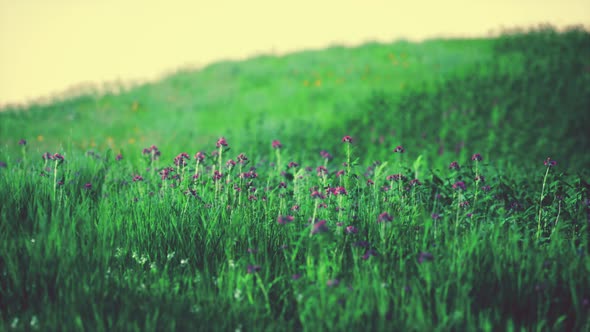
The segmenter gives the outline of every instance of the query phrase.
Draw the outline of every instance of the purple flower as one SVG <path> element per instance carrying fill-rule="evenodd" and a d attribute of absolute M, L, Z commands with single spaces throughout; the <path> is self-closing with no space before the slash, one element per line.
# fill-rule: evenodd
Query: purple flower
<path fill-rule="evenodd" d="M 92 185 L 91 183 L 87 183 L 84 185 L 84 189 L 88 190 L 92 189 Z"/>
<path fill-rule="evenodd" d="M 409 184 L 411 186 L 418 186 L 423 184 L 417 179 L 414 179 L 410 181 Z"/>
<path fill-rule="evenodd" d="M 471 161 L 482 161 L 483 159 L 481 155 L 482 154 L 477 153 L 475 154 L 473 154 L 471 159 L 473 160 Z"/>
<path fill-rule="evenodd" d="M 316 234 L 326 232 L 328 231 L 328 228 L 326 224 L 327 223 L 326 220 L 320 220 L 312 225 L 311 235 L 312 234 Z"/>
<path fill-rule="evenodd" d="M 327 286 L 329 287 L 333 287 L 338 286 L 340 282 L 339 281 L 338 279 L 329 279 L 327 282 Z"/>
<path fill-rule="evenodd" d="M 205 158 L 205 153 L 198 151 L 200 152 L 198 152 L 194 155 L 194 159 L 200 162 L 202 162 Z"/>
<path fill-rule="evenodd" d="M 160 175 L 162 180 L 167 180 L 171 174 L 171 173 L 175 171 L 174 168 L 170 167 L 162 169 L 159 173 Z"/>
<path fill-rule="evenodd" d="M 331 154 L 324 150 L 321 150 L 320 153 L 321 157 L 327 160 L 331 160 L 333 158 Z"/>
<path fill-rule="evenodd" d="M 431 216 L 433 220 L 438 220 L 440 219 L 440 215 L 437 213 L 433 213 Z"/>
<path fill-rule="evenodd" d="M 321 166 L 319 166 L 316 168 L 317 176 L 322 176 L 327 174 L 328 172 L 326 168 L 327 167 Z"/>
<path fill-rule="evenodd" d="M 367 249 L 362 257 L 363 260 L 367 260 L 368 259 L 372 256 L 376 256 L 379 254 L 373 249 Z"/>
<path fill-rule="evenodd" d="M 20 139 L 18 143 L 20 145 L 21 145 L 25 146 L 27 143 L 28 142 L 24 139 Z"/>
<path fill-rule="evenodd" d="M 347 135 L 342 138 L 342 142 L 348 143 L 352 143 L 353 140 L 351 136 Z"/>
<path fill-rule="evenodd" d="M 544 161 L 544 165 L 548 167 L 553 167 L 557 165 L 557 162 L 555 160 L 551 160 L 551 158 L 549 157 Z"/>
<path fill-rule="evenodd" d="M 6 162 L 1 162 L 0 160 L 0 168 L 6 168 L 7 166 Z"/>
<path fill-rule="evenodd" d="M 406 180 L 406 176 L 405 176 L 402 174 L 392 174 L 394 175 L 389 175 L 385 178 L 389 181 L 393 181 Z"/>
<path fill-rule="evenodd" d="M 247 273 L 249 274 L 253 274 L 260 271 L 261 269 L 262 268 L 258 265 L 248 265 L 247 268 Z"/>
<path fill-rule="evenodd" d="M 293 280 L 297 280 L 301 278 L 303 276 L 299 273 L 296 273 L 292 275 L 291 279 Z"/>
<path fill-rule="evenodd" d="M 157 160 L 161 154 L 161 153 L 155 145 L 152 145 L 151 147 L 143 149 L 142 153 L 147 156 L 153 161 L 153 160 Z"/>
<path fill-rule="evenodd" d="M 190 158 L 188 154 L 183 152 L 176 156 L 174 160 L 174 164 L 177 166 L 186 166 L 187 164 L 187 160 L 191 159 Z"/>
<path fill-rule="evenodd" d="M 272 143 L 272 148 L 275 149 L 281 149 L 283 146 L 279 140 L 273 140 Z"/>
<path fill-rule="evenodd" d="M 457 182 L 453 184 L 452 188 L 456 190 L 465 190 L 466 188 L 465 183 L 462 181 L 457 181 Z"/>
<path fill-rule="evenodd" d="M 400 145 L 396 147 L 393 151 L 395 153 L 404 153 L 405 151 L 404 147 Z"/>
<path fill-rule="evenodd" d="M 317 190 L 313 190 L 311 193 L 311 197 L 314 198 L 324 199 L 325 197 L 324 195 Z"/>
<path fill-rule="evenodd" d="M 299 166 L 299 164 L 295 162 L 291 161 L 290 163 L 289 161 L 288 168 L 295 168 Z"/>
<path fill-rule="evenodd" d="M 432 261 L 434 260 L 434 256 L 431 253 L 427 252 L 422 252 L 419 254 L 418 261 L 421 264 L 428 261 Z"/>
<path fill-rule="evenodd" d="M 226 167 L 231 169 L 233 167 L 237 164 L 236 163 L 233 159 L 229 159 L 226 163 Z"/>
<path fill-rule="evenodd" d="M 487 192 L 489 192 L 491 189 L 492 188 L 488 185 L 482 186 L 482 191 Z"/>
<path fill-rule="evenodd" d="M 367 241 L 363 240 L 359 240 L 353 244 L 353 246 L 361 248 L 368 248 L 370 245 L 371 244 Z"/>
<path fill-rule="evenodd" d="M 460 169 L 460 166 L 457 161 L 453 161 L 449 166 L 449 169 L 458 170 Z"/>
<path fill-rule="evenodd" d="M 479 175 L 475 177 L 475 182 L 480 182 L 484 183 L 485 181 L 485 177 L 481 175 Z"/>
<path fill-rule="evenodd" d="M 295 205 L 290 209 L 293 211 L 299 211 L 300 207 L 299 205 Z"/>
<path fill-rule="evenodd" d="M 393 220 L 393 216 L 386 212 L 382 212 L 378 217 L 378 222 L 391 222 Z"/>
<path fill-rule="evenodd" d="M 222 137 L 217 140 L 216 147 L 219 148 L 223 146 L 228 146 L 228 144 L 225 138 L 223 137 Z"/>
<path fill-rule="evenodd" d="M 294 219 L 294 217 L 289 215 L 287 216 L 279 216 L 277 219 L 278 224 L 283 225 L 284 225 L 293 221 Z"/>
<path fill-rule="evenodd" d="M 117 160 L 115 161 L 119 161 L 123 159 L 123 157 L 121 153 L 118 153 L 115 159 Z"/>
<path fill-rule="evenodd" d="M 243 153 L 240 153 L 237 157 L 237 159 L 238 163 L 243 164 L 245 164 L 248 160 L 247 156 Z"/>
<path fill-rule="evenodd" d="M 347 226 L 346 229 L 346 233 L 351 234 L 356 234 L 358 233 L 358 229 L 354 226 Z"/>
<path fill-rule="evenodd" d="M 143 177 L 140 175 L 134 175 L 133 180 L 133 182 L 143 181 Z"/>

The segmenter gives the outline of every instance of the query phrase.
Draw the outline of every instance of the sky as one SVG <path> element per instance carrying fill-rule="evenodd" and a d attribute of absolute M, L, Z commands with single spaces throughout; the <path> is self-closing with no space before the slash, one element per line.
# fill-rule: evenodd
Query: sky
<path fill-rule="evenodd" d="M 580 23 L 590 28 L 590 0 L 498 0 L 494 1 L 458 0 L 436 1 L 350 0 L 247 0 L 190 1 L 186 0 L 0 0 L 0 105 L 40 102 L 62 95 L 76 86 L 101 86 L 106 82 L 121 82 L 128 84 L 158 79 L 181 68 L 196 68 L 224 59 L 242 59 L 259 54 L 279 54 L 308 49 L 317 49 L 333 45 L 357 45 L 369 41 L 391 42 L 401 38 L 416 41 L 437 37 L 469 37 L 488 36 L 504 28 L 523 27 L 546 23 L 561 27 Z"/>

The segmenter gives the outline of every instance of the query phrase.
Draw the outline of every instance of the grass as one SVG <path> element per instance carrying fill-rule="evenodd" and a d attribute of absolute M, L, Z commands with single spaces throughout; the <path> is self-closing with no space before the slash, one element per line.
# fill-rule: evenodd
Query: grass
<path fill-rule="evenodd" d="M 586 330 L 590 328 L 589 187 L 589 143 L 585 128 L 590 107 L 590 34 L 580 29 L 560 33 L 544 28 L 485 40 L 438 40 L 422 43 L 368 44 L 351 50 L 339 47 L 279 57 L 264 56 L 243 62 L 217 64 L 195 72 L 184 72 L 118 95 L 89 96 L 23 109 L 8 109 L 0 115 L 3 166 L 0 170 L 0 325 L 7 330 L 360 330 L 446 331 L 463 330 Z"/>

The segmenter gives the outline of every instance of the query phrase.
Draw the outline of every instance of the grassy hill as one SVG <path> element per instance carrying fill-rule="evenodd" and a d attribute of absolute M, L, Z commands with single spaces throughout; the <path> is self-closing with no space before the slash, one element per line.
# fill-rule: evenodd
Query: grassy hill
<path fill-rule="evenodd" d="M 80 96 L 51 104 L 4 109 L 0 120 L 0 330 L 307 330 L 400 330 L 407 331 L 588 330 L 590 326 L 590 148 L 590 33 L 579 28 L 561 32 L 546 27 L 505 34 L 499 38 L 470 40 L 434 40 L 418 43 L 368 44 L 353 48 L 336 47 L 281 56 L 261 56 L 246 61 L 217 63 L 200 70 L 180 72 L 158 81 L 117 94 Z"/>

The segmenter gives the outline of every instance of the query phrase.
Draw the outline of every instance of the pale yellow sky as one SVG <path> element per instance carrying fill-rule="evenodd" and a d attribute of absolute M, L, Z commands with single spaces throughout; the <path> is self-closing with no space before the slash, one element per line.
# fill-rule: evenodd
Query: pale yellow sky
<path fill-rule="evenodd" d="M 356 45 L 369 40 L 392 41 L 401 38 L 420 40 L 437 36 L 483 36 L 502 27 L 526 26 L 549 22 L 560 27 L 573 24 L 590 25 L 590 0 L 506 0 L 486 1 L 464 0 L 431 1 L 341 0 L 337 1 L 307 0 L 290 1 L 268 0 L 230 1 L 226 0 L 206 1 L 171 0 L 161 1 L 137 0 L 0 0 L 0 104 L 20 103 L 62 92 L 72 85 L 120 80 L 126 82 L 155 79 L 182 66 L 200 66 L 222 59 L 240 59 L 260 53 L 281 53 L 310 48 L 319 48 L 334 44 Z"/>

